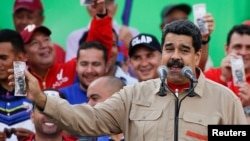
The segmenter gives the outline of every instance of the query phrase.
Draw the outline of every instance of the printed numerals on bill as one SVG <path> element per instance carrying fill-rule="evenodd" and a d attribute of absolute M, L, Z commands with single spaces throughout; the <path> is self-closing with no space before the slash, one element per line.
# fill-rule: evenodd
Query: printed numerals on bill
<path fill-rule="evenodd" d="M 14 95 L 17 96 L 27 96 L 26 89 L 26 83 L 25 78 L 24 71 L 26 68 L 26 63 L 21 61 L 14 61 L 13 63 L 14 67 L 14 71 L 15 87 L 15 91 Z"/>

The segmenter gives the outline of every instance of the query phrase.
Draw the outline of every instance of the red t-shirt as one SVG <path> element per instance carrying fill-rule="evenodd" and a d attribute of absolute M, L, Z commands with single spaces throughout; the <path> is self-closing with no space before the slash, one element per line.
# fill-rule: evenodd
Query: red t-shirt
<path fill-rule="evenodd" d="M 228 82 L 224 82 L 220 80 L 220 78 L 222 71 L 221 73 L 221 68 L 212 68 L 208 70 L 204 73 L 207 78 L 212 80 L 225 86 L 229 88 L 238 96 L 239 96 L 238 93 L 238 86 L 235 86 L 233 82 L 233 81 L 232 77 Z M 246 80 L 249 84 L 250 82 L 250 77 L 248 77 L 247 76 Z"/>
<path fill-rule="evenodd" d="M 62 141 L 76 141 L 79 140 L 75 137 L 73 137 L 67 136 L 63 134 L 62 137 Z M 35 139 L 35 134 L 33 134 L 28 137 L 21 140 L 22 141 L 34 141 Z"/>
<path fill-rule="evenodd" d="M 74 83 L 76 76 L 76 59 L 73 59 L 65 63 L 56 63 L 48 69 L 46 76 L 44 79 L 40 77 L 31 70 L 30 71 L 38 80 L 41 88 L 43 89 L 50 88 L 58 89 L 63 87 L 68 86 Z M 93 18 L 87 39 L 89 41 L 98 41 L 102 43 L 107 47 L 109 55 L 110 58 L 111 54 L 113 40 L 112 27 L 112 19 L 109 15 L 101 19 L 97 19 L 96 17 Z"/>
<path fill-rule="evenodd" d="M 75 80 L 76 76 L 76 59 L 73 59 L 65 63 L 54 63 L 54 65 L 49 68 L 46 75 L 44 79 L 30 70 L 29 71 L 38 79 L 40 86 L 42 89 L 51 88 L 57 89 L 60 88 L 73 84 Z"/>
<path fill-rule="evenodd" d="M 59 45 L 55 43 L 54 42 L 54 47 L 56 54 L 55 64 L 56 63 L 64 63 L 65 61 L 65 52 L 63 48 Z"/>
<path fill-rule="evenodd" d="M 108 58 L 112 57 L 111 56 L 112 47 L 113 41 L 112 22 L 112 18 L 109 16 L 105 16 L 105 17 L 101 19 L 96 19 L 98 18 L 94 17 L 90 25 L 90 27 L 88 35 L 86 41 L 97 41 L 101 43 L 107 47 L 108 53 Z"/>

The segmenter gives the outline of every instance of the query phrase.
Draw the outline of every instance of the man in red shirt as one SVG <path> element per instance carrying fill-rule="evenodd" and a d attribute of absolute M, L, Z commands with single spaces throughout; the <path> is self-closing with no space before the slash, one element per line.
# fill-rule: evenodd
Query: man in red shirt
<path fill-rule="evenodd" d="M 250 106 L 250 26 L 244 25 L 237 25 L 232 28 L 228 34 L 227 41 L 225 48 L 226 55 L 223 59 L 219 68 L 212 68 L 206 71 L 205 73 L 206 77 L 219 83 L 229 88 L 241 99 L 243 107 Z M 245 71 L 246 81 L 235 84 L 232 75 L 231 60 L 230 60 L 234 55 L 234 57 L 238 56 L 242 56 L 244 66 L 243 70 Z"/>
<path fill-rule="evenodd" d="M 38 26 L 34 25 L 28 25 L 21 33 L 22 38 L 25 44 L 25 48 L 27 60 L 27 64 L 31 73 L 37 78 L 42 89 L 50 88 L 54 88 L 56 89 L 64 87 L 74 83 L 76 76 L 76 59 L 73 59 L 65 63 L 61 64 L 55 63 L 55 51 L 53 47 L 53 44 L 50 38 L 51 32 L 47 27 L 43 26 Z M 111 51 L 113 42 L 111 23 L 112 19 L 109 15 L 102 17 L 95 16 L 92 21 L 87 39 L 87 41 L 96 41 L 100 42 L 106 46 L 108 50 L 108 55 L 110 59 L 111 55 Z M 107 11 L 97 7 L 97 11 L 99 14 L 105 14 Z"/>
<path fill-rule="evenodd" d="M 31 73 L 39 80 L 41 88 L 43 89 L 48 88 L 58 88 L 69 85 L 73 83 L 75 78 L 75 69 L 69 69 L 71 68 L 75 68 L 75 61 L 74 59 L 66 63 L 62 63 L 60 64 L 55 62 L 55 49 L 51 40 L 50 37 L 51 32 L 47 27 L 43 26 L 37 26 L 33 24 L 32 25 L 28 25 L 21 33 L 22 38 L 25 44 L 25 48 L 28 68 Z"/>

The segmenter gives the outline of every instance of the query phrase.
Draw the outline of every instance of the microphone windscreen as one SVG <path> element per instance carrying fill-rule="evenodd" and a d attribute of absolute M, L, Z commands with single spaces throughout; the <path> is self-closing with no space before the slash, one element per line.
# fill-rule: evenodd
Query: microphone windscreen
<path fill-rule="evenodd" d="M 159 77 L 163 77 L 164 75 L 166 77 L 168 73 L 168 68 L 167 67 L 162 65 L 163 66 L 159 66 L 157 70 Z M 163 78 L 161 78 L 161 79 L 162 79 Z"/>
<path fill-rule="evenodd" d="M 192 73 L 192 69 L 190 67 L 186 66 L 184 66 L 181 71 L 181 74 L 184 76 L 186 76 L 186 72 L 188 71 Z"/>

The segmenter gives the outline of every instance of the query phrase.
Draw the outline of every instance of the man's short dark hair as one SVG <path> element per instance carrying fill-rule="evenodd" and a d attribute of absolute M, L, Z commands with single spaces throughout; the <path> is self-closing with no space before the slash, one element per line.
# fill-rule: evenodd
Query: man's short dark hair
<path fill-rule="evenodd" d="M 227 45 L 231 44 L 230 43 L 232 34 L 235 33 L 242 35 L 246 35 L 250 36 L 250 26 L 248 25 L 240 24 L 242 25 L 237 25 L 233 26 L 231 30 L 229 32 L 227 36 Z"/>
<path fill-rule="evenodd" d="M 0 42 L 7 42 L 11 43 L 12 46 L 15 52 L 15 53 L 24 52 L 25 52 L 24 45 L 24 43 L 21 36 L 19 32 L 9 29 L 3 29 L 1 30 L 0 31 Z"/>
<path fill-rule="evenodd" d="M 190 5 L 183 3 L 179 3 L 181 4 L 171 4 L 167 5 L 162 9 L 161 14 L 161 19 L 164 24 L 164 20 L 168 15 L 169 17 L 169 14 L 175 10 L 179 10 L 182 11 L 188 15 L 191 13 L 191 9 Z"/>
<path fill-rule="evenodd" d="M 193 44 L 195 51 L 196 52 L 200 50 L 201 49 L 202 37 L 199 29 L 195 24 L 190 21 L 186 20 L 177 20 L 168 24 L 167 23 L 163 29 L 162 38 L 162 46 L 163 46 L 165 39 L 165 38 L 168 33 L 172 33 L 176 34 L 181 35 L 191 36 L 193 40 Z"/>
<path fill-rule="evenodd" d="M 94 48 L 94 49 L 101 50 L 103 53 L 103 58 L 106 63 L 107 63 L 108 59 L 108 51 L 106 47 L 101 43 L 96 41 L 85 41 L 87 42 L 82 42 L 78 49 L 77 53 L 77 57 L 76 58 L 78 59 L 80 55 L 80 51 L 83 50 Z"/>

